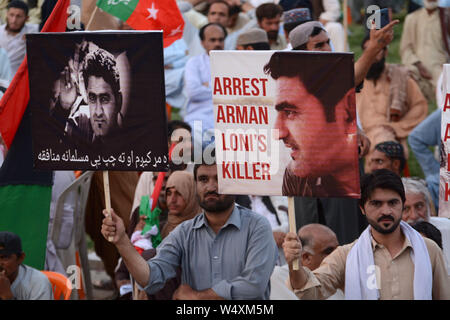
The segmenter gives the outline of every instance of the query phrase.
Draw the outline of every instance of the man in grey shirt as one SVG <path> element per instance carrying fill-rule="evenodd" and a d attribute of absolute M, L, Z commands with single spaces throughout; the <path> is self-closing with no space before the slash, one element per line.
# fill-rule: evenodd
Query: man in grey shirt
<path fill-rule="evenodd" d="M 51 284 L 46 275 L 38 270 L 23 264 L 25 258 L 25 254 L 22 250 L 21 240 L 18 235 L 11 232 L 1 231 L 0 234 L 0 300 L 9 300 L 13 299 L 20 300 L 53 300 L 53 292 Z"/>
<path fill-rule="evenodd" d="M 157 255 L 147 263 L 133 247 L 125 232 L 122 220 L 111 210 L 112 221 L 108 216 L 103 220 L 102 233 L 106 239 L 111 239 L 116 246 L 133 278 L 150 294 L 160 290 L 168 279 L 175 277 L 177 267 L 182 266 L 182 283 L 172 297 L 179 300 L 234 299 L 269 299 L 270 291 L 269 280 L 277 259 L 277 249 L 268 220 L 262 216 L 236 205 L 234 195 L 218 195 L 217 165 L 195 165 L 194 172 L 199 202 L 204 211 L 193 219 L 183 222 L 167 236 L 157 249 Z M 107 210 L 102 212 L 107 216 Z"/>

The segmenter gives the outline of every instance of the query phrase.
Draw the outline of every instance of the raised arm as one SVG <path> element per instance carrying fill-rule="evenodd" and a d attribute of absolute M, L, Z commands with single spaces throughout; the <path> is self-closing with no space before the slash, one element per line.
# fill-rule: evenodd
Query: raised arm
<path fill-rule="evenodd" d="M 387 25 L 383 28 L 379 30 L 373 29 L 370 30 L 370 39 L 366 48 L 360 58 L 356 61 L 355 66 L 355 86 L 358 86 L 364 79 L 367 73 L 371 66 L 375 61 L 378 52 L 388 45 L 393 39 L 393 27 L 400 22 L 398 20 L 394 20 Z"/>
<path fill-rule="evenodd" d="M 125 231 L 125 228 L 122 219 L 116 215 L 113 209 L 111 209 L 111 219 L 107 217 L 107 211 L 103 210 L 104 217 L 101 231 L 102 235 L 108 240 L 112 236 L 112 242 L 117 248 L 122 258 L 130 273 L 136 281 L 141 287 L 145 287 L 148 283 L 150 278 L 150 269 L 148 264 L 144 258 L 139 254 L 133 246 Z"/>

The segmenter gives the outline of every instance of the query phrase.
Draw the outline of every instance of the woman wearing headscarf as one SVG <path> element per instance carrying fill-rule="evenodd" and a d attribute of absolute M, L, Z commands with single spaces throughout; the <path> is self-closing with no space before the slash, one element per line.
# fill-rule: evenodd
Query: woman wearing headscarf
<path fill-rule="evenodd" d="M 184 171 L 175 171 L 169 178 L 166 185 L 166 203 L 169 211 L 167 223 L 163 227 L 161 231 L 161 235 L 163 239 L 177 226 L 182 222 L 194 218 L 201 210 L 196 195 L 196 187 L 193 175 L 191 173 Z"/>
<path fill-rule="evenodd" d="M 185 221 L 194 218 L 201 210 L 196 195 L 196 186 L 192 173 L 184 171 L 175 171 L 170 176 L 167 182 L 165 192 L 165 197 L 169 212 L 167 222 L 162 226 L 161 235 L 163 239 L 174 229 L 181 223 Z M 178 270 L 176 277 L 166 282 L 165 287 L 155 294 L 146 296 L 151 300 L 167 300 L 172 299 L 172 294 L 178 287 L 181 282 L 181 270 Z M 120 266 L 116 273 L 116 277 L 120 281 L 130 278 L 125 265 L 122 261 Z M 156 255 L 156 248 L 143 251 L 142 255 L 147 261 Z M 143 291 L 139 294 L 139 298 L 145 298 L 145 292 Z"/>

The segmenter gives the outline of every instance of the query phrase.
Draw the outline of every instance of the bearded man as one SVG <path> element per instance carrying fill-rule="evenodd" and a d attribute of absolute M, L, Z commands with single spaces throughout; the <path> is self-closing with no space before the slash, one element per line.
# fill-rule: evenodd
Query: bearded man
<path fill-rule="evenodd" d="M 118 249 L 130 273 L 140 286 L 149 294 L 159 291 L 169 279 L 175 277 L 177 269 L 181 265 L 182 273 L 182 283 L 172 296 L 174 300 L 239 299 L 270 299 L 270 278 L 278 255 L 270 224 L 265 217 L 239 206 L 235 205 L 235 196 L 218 194 L 217 164 L 197 164 L 194 168 L 194 176 L 196 183 L 198 200 L 203 212 L 192 219 L 182 223 L 167 236 L 159 246 L 155 257 L 146 262 L 134 248 L 126 234 L 122 220 L 112 211 L 112 219 L 107 218 L 103 219 L 102 233 L 105 238 L 112 238 L 112 242 Z"/>

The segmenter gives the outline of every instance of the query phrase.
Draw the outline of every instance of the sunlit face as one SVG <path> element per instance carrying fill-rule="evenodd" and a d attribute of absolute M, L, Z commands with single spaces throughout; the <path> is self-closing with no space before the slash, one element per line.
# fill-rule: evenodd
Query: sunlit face
<path fill-rule="evenodd" d="M 9 31 L 17 33 L 21 31 L 26 22 L 28 18 L 28 16 L 26 15 L 24 10 L 17 8 L 9 8 L 7 12 L 6 21 L 6 27 Z"/>
<path fill-rule="evenodd" d="M 384 189 L 376 188 L 373 192 L 362 208 L 362 212 L 365 214 L 369 224 L 371 225 L 373 229 L 382 234 L 388 234 L 394 232 L 398 226 L 402 218 L 403 204 L 400 195 L 395 191 L 388 189 Z"/>
<path fill-rule="evenodd" d="M 344 113 L 344 98 L 336 106 L 336 121 L 327 123 L 324 108 L 320 101 L 314 96 L 308 92 L 298 77 L 282 77 L 277 80 L 278 87 L 276 101 L 277 116 L 274 128 L 279 133 L 274 136 L 283 141 L 286 147 L 291 149 L 291 157 L 290 170 L 299 177 L 318 177 L 338 171 L 348 165 L 354 155 L 348 148 L 357 147 L 348 140 L 346 119 Z"/>
<path fill-rule="evenodd" d="M 212 25 L 207 27 L 204 31 L 204 40 L 202 40 L 202 44 L 204 48 L 208 55 L 211 50 L 222 50 L 224 49 L 224 45 L 225 35 L 223 31 L 219 26 L 215 25 Z"/>
<path fill-rule="evenodd" d="M 182 196 L 175 188 L 176 187 L 173 187 L 166 189 L 166 203 L 169 211 L 168 214 L 171 215 L 181 215 L 184 210 L 185 209 L 187 204 L 183 197 Z"/>
<path fill-rule="evenodd" d="M 213 3 L 210 7 L 207 17 L 208 18 L 208 22 L 213 23 L 217 23 L 223 26 L 223 27 L 227 27 L 229 22 L 229 10 L 228 6 L 223 3 Z"/>
<path fill-rule="evenodd" d="M 427 202 L 423 194 L 419 193 L 420 194 L 414 193 L 406 193 L 406 199 L 402 219 L 409 223 L 413 223 L 421 221 L 428 221 L 427 212 L 428 208 L 427 207 Z"/>
<path fill-rule="evenodd" d="M 117 116 L 119 109 L 116 103 L 116 98 L 110 85 L 101 77 L 90 76 L 88 79 L 87 93 L 90 113 L 90 122 L 95 135 L 98 137 L 103 137 L 108 135 L 117 125 Z"/>
<path fill-rule="evenodd" d="M 317 51 L 330 52 L 332 51 L 330 45 L 330 40 L 326 32 L 325 31 L 321 31 L 318 35 L 310 37 L 306 45 L 308 51 Z"/>
<path fill-rule="evenodd" d="M 272 18 L 262 18 L 259 24 L 260 27 L 267 32 L 268 39 L 273 41 L 277 39 L 280 25 L 281 17 L 281 15 L 277 15 L 276 17 Z"/>

